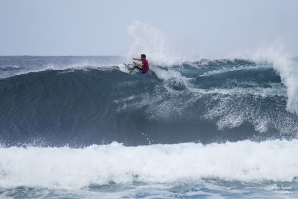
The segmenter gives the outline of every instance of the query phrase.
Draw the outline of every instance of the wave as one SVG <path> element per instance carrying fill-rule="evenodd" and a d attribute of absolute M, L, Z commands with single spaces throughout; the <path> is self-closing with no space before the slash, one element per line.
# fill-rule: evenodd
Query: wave
<path fill-rule="evenodd" d="M 238 68 L 224 67 L 227 65 L 231 66 L 237 63 L 242 67 L 246 67 L 250 68 L 255 66 L 258 68 L 262 65 L 266 67 L 271 67 L 279 74 L 282 82 L 287 87 L 287 110 L 292 113 L 298 115 L 298 105 L 297 101 L 298 93 L 298 88 L 296 81 L 298 74 L 297 66 L 298 62 L 297 59 L 285 52 L 285 48 L 279 39 L 270 43 L 260 42 L 255 49 L 246 50 L 246 51 L 232 53 L 224 59 L 216 57 L 206 59 L 206 57 L 194 56 L 189 56 L 190 52 L 179 52 L 179 48 L 173 48 L 168 36 L 160 30 L 146 23 L 135 21 L 127 29 L 129 39 L 130 47 L 128 52 L 125 56 L 127 61 L 131 59 L 131 57 L 139 56 L 140 52 L 146 52 L 147 56 L 157 65 L 165 66 L 170 68 L 177 63 L 190 62 L 192 64 L 196 65 L 197 60 L 202 60 L 198 62 L 200 66 L 206 63 L 209 65 L 215 65 L 223 68 L 222 70 L 214 69 L 198 75 L 207 76 L 224 72 L 239 70 Z M 172 75 L 177 77 L 184 85 L 186 81 L 176 73 L 172 73 Z M 159 78 L 169 78 L 163 75 Z"/>
<path fill-rule="evenodd" d="M 74 149 L 68 147 L 56 148 L 43 148 L 35 147 L 19 148 L 15 147 L 7 148 L 0 148 L 1 165 L 0 180 L 0 187 L 5 188 L 22 187 L 43 187 L 51 189 L 78 189 L 92 185 L 105 185 L 113 183 L 122 184 L 129 184 L 135 182 L 149 183 L 178 184 L 196 183 L 204 179 L 217 179 L 228 181 L 255 182 L 272 181 L 288 181 L 286 182 L 296 181 L 298 174 L 296 153 L 298 145 L 297 140 L 288 141 L 284 140 L 273 140 L 259 143 L 248 141 L 242 141 L 233 143 L 229 142 L 222 144 L 215 143 L 206 145 L 190 143 L 167 145 L 157 145 L 130 147 L 126 147 L 121 144 L 115 142 L 108 145 L 95 145 L 84 148 Z"/>
<path fill-rule="evenodd" d="M 237 141 L 249 139 L 257 141 L 281 138 L 287 139 L 296 138 L 298 125 L 298 118 L 296 114 L 287 111 L 287 88 L 282 84 L 282 80 L 270 63 L 244 60 L 203 60 L 195 62 L 184 62 L 170 67 L 161 65 L 151 64 L 151 72 L 146 75 L 141 75 L 136 72 L 127 75 L 119 71 L 113 62 L 122 58 L 92 57 L 90 62 L 87 57 L 32 57 L 18 57 L 14 65 L 23 65 L 40 66 L 40 71 L 17 75 L 19 71 L 15 69 L 15 75 L 0 80 L 1 107 L 0 120 L 0 139 L 2 144 L 8 146 L 20 146 L 30 144 L 34 146 L 61 146 L 68 145 L 74 147 L 88 146 L 94 144 L 110 143 L 116 141 L 125 145 L 171 144 L 187 142 L 198 142 L 206 144 L 214 142 Z M 42 70 L 43 66 L 54 66 L 51 70 Z M 91 62 L 99 62 L 92 66 Z M 29 64 L 28 59 L 34 60 Z"/>
<path fill-rule="evenodd" d="M 0 65 L 0 79 L 4 79 L 18 75 L 20 75 L 37 72 L 41 72 L 49 70 L 58 70 L 60 71 L 79 70 L 96 69 L 107 70 L 111 69 L 111 65 L 116 65 L 123 61 L 123 58 L 118 56 L 94 57 L 96 56 L 81 56 L 83 57 L 78 56 L 72 57 L 74 56 L 4 56 L 0 57 L 1 62 Z"/>

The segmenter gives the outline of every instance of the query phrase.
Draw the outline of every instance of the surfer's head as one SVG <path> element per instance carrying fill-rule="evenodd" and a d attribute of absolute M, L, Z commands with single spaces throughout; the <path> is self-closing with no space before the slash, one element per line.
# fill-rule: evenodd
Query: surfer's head
<path fill-rule="evenodd" d="M 141 54 L 141 58 L 142 58 L 146 59 L 146 55 L 145 54 Z"/>

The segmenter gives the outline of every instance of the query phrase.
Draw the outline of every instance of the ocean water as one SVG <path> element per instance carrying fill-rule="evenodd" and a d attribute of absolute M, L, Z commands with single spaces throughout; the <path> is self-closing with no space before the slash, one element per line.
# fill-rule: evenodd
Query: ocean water
<path fill-rule="evenodd" d="M 298 142 L 297 138 L 298 126 L 298 80 L 297 59 L 281 57 L 277 59 L 254 57 L 247 59 L 202 59 L 166 64 L 148 58 L 150 65 L 150 72 L 144 75 L 135 71 L 129 74 L 120 72 L 117 68 L 117 64 L 127 61 L 125 57 L 59 57 L 7 56 L 0 59 L 0 198 L 144 198 L 148 199 L 185 198 L 298 198 Z"/>

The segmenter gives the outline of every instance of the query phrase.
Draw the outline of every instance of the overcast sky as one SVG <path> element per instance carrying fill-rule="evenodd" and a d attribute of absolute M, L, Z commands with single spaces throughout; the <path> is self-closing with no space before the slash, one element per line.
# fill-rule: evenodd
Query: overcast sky
<path fill-rule="evenodd" d="M 131 44 L 128 35 L 128 27 L 132 26 L 135 20 L 146 24 L 153 29 L 163 32 L 174 48 L 179 51 L 202 55 L 222 54 L 253 49 L 260 43 L 265 42 L 269 43 L 279 41 L 285 46 L 285 50 L 294 55 L 298 55 L 298 0 L 292 0 L 171 0 L 0 0 L 0 55 L 123 55 L 129 50 Z"/>

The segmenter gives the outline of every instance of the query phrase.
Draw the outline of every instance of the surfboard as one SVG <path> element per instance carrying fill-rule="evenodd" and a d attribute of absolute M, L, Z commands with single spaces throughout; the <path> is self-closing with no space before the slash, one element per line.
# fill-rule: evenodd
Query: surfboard
<path fill-rule="evenodd" d="M 130 66 L 130 64 L 125 63 L 121 63 L 123 64 L 120 64 L 117 66 L 120 71 L 126 73 L 130 73 L 131 71 L 126 68 Z"/>

